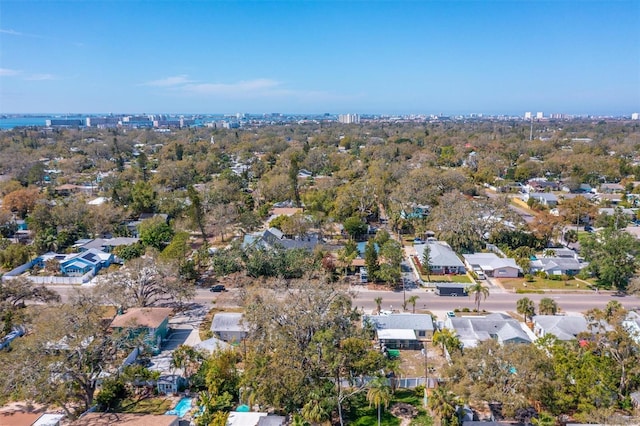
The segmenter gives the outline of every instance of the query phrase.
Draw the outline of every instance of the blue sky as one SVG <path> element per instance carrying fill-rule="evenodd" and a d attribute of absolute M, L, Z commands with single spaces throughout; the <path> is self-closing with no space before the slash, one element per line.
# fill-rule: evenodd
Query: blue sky
<path fill-rule="evenodd" d="M 321 1 L 92 1 L 1 0 L 0 5 L 0 111 L 25 113 L 110 112 L 226 113 L 243 112 L 324 113 L 497 113 L 520 114 L 529 111 L 551 113 L 620 115 L 640 111 L 640 0 L 626 1 Z"/>

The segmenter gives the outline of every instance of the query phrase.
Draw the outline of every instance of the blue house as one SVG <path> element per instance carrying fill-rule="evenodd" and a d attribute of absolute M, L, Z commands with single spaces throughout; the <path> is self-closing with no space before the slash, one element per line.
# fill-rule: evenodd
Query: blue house
<path fill-rule="evenodd" d="M 108 267 L 114 262 L 114 255 L 110 253 L 106 253 L 96 249 L 90 249 L 80 253 L 66 254 L 59 254 L 51 252 L 45 254 L 37 258 L 33 265 L 44 269 L 47 262 L 51 260 L 57 261 L 60 265 L 60 271 L 67 276 L 81 276 L 91 271 L 95 274 L 101 269 Z"/>
<path fill-rule="evenodd" d="M 401 211 L 400 215 L 402 219 L 422 219 L 426 218 L 429 214 L 430 206 L 426 205 L 415 205 L 411 211 L 407 211 L 403 210 Z"/>

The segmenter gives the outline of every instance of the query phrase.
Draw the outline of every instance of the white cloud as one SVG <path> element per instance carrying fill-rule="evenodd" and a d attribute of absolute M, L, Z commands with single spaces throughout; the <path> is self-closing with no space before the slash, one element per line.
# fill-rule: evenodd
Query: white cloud
<path fill-rule="evenodd" d="M 194 94 L 211 95 L 233 95 L 256 94 L 263 94 L 272 93 L 281 85 L 279 82 L 269 79 L 253 79 L 255 80 L 250 80 L 233 83 L 212 83 L 190 84 L 183 86 L 183 89 L 187 92 Z"/>
<path fill-rule="evenodd" d="M 188 75 L 179 75 L 149 82 L 142 84 L 146 86 L 164 87 L 173 94 L 180 93 L 191 97 L 212 98 L 224 98 L 229 99 L 233 98 L 252 99 L 295 99 L 308 102 L 331 101 L 342 101 L 354 99 L 354 96 L 347 96 L 321 91 L 289 89 L 282 82 L 267 78 L 259 78 L 229 83 L 215 83 L 197 82 L 189 79 Z"/>
<path fill-rule="evenodd" d="M 31 74 L 33 75 L 26 76 L 23 80 L 34 81 L 54 80 L 57 78 L 51 74 Z"/>
<path fill-rule="evenodd" d="M 16 31 L 12 29 L 0 29 L 0 33 L 5 34 L 17 36 L 23 36 L 24 34 L 20 32 Z"/>
<path fill-rule="evenodd" d="M 11 69 L 4 68 L 0 68 L 0 76 L 15 76 L 20 74 L 20 71 Z"/>
<path fill-rule="evenodd" d="M 20 37 L 24 37 L 43 38 L 40 36 L 35 34 L 31 34 L 18 31 L 17 31 L 13 29 L 1 29 L 0 27 L 0 34 L 4 34 L 9 35 Z"/>
<path fill-rule="evenodd" d="M 167 78 L 150 81 L 142 84 L 148 86 L 167 87 L 178 86 L 193 83 L 193 81 L 188 78 L 188 75 L 180 75 L 176 76 L 168 77 Z"/>

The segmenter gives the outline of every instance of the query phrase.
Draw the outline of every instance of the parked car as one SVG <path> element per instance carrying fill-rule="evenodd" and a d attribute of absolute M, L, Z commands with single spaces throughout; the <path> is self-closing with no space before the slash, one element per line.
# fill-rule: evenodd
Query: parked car
<path fill-rule="evenodd" d="M 226 291 L 226 289 L 224 285 L 216 285 L 210 288 L 211 293 L 212 292 L 222 292 Z"/>
<path fill-rule="evenodd" d="M 446 313 L 447 317 L 454 318 L 456 317 L 456 313 L 452 311 L 449 311 Z"/>

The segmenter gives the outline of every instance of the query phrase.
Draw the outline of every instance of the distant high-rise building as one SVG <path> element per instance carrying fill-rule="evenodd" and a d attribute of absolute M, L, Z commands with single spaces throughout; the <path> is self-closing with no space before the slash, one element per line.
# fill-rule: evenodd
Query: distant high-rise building
<path fill-rule="evenodd" d="M 543 119 L 544 117 L 544 116 L 543 112 L 537 112 L 536 115 L 536 119 Z"/>
<path fill-rule="evenodd" d="M 359 124 L 360 122 L 360 116 L 357 114 L 342 114 L 338 116 L 338 120 L 340 123 L 347 124 Z"/>
<path fill-rule="evenodd" d="M 525 120 L 530 120 L 532 117 L 532 113 L 530 112 L 525 112 L 524 117 Z"/>
<path fill-rule="evenodd" d="M 640 114 L 636 112 L 637 113 L 632 113 L 631 115 L 631 119 L 634 120 L 639 120 L 640 118 Z"/>

